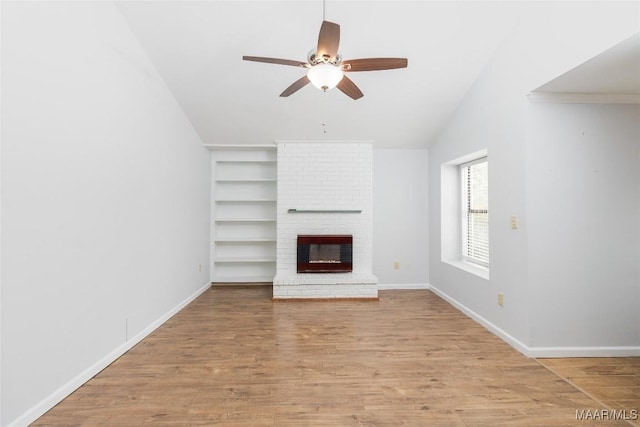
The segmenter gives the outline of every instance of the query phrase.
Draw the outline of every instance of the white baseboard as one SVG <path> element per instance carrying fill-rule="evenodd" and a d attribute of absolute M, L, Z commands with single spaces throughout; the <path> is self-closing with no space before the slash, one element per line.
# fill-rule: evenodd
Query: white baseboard
<path fill-rule="evenodd" d="M 378 290 L 400 290 L 423 289 L 429 289 L 429 285 L 426 283 L 422 283 L 400 284 L 382 284 L 378 283 Z"/>
<path fill-rule="evenodd" d="M 206 284 L 152 323 L 148 327 L 116 348 L 93 365 L 62 386 L 46 398 L 9 424 L 7 427 L 25 427 L 36 420 L 86 382 L 108 366 L 154 331 L 204 292 L 211 287 L 211 283 L 207 282 Z"/>
<path fill-rule="evenodd" d="M 529 358 L 529 348 L 523 343 L 491 322 L 486 319 L 440 290 L 429 283 L 429 289 L 437 295 L 471 318 L 520 352 Z"/>
<path fill-rule="evenodd" d="M 640 356 L 640 346 L 585 346 L 563 347 L 529 347 L 494 324 L 432 285 L 428 284 L 429 289 L 437 295 L 471 318 L 480 324 L 524 355 L 531 358 L 595 357 L 636 357 Z"/>
<path fill-rule="evenodd" d="M 581 347 L 529 347 L 529 356 L 535 358 L 555 358 L 578 357 L 640 357 L 640 346 L 625 346 L 607 347 L 603 346 Z"/>

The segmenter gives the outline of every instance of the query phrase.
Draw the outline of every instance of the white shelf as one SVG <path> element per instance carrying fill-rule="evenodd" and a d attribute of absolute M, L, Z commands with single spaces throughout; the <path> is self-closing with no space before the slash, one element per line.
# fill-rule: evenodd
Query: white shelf
<path fill-rule="evenodd" d="M 275 164 L 277 160 L 255 160 L 251 159 L 235 160 L 229 160 L 225 159 L 223 160 L 216 160 L 216 163 L 222 164 L 223 163 L 228 163 L 245 164 L 249 163 L 250 164 Z"/>
<path fill-rule="evenodd" d="M 277 148 L 275 144 L 203 144 L 208 149 L 214 151 L 214 150 L 225 151 L 257 151 L 255 150 L 264 151 L 273 151 Z"/>
<path fill-rule="evenodd" d="M 216 179 L 215 182 L 220 183 L 275 183 L 277 179 L 265 178 L 261 178 L 249 179 L 243 178 L 233 179 L 229 178 L 227 179 Z"/>
<path fill-rule="evenodd" d="M 217 238 L 213 241 L 216 243 L 227 244 L 237 244 L 258 243 L 275 243 L 277 238 Z"/>
<path fill-rule="evenodd" d="M 240 277 L 232 276 L 226 276 L 214 277 L 212 281 L 214 285 L 218 284 L 233 283 L 272 283 L 274 276 L 268 275 L 264 275 L 262 276 L 238 276 Z"/>
<path fill-rule="evenodd" d="M 215 203 L 275 203 L 276 201 L 277 200 L 271 199 L 247 199 L 239 200 L 223 199 L 222 199 L 215 200 Z"/>
<path fill-rule="evenodd" d="M 237 258 L 218 258 L 214 259 L 214 262 L 219 263 L 275 263 L 276 259 L 275 258 L 245 258 L 239 257 Z"/>
<path fill-rule="evenodd" d="M 350 214 L 358 214 L 362 213 L 362 210 L 352 210 L 340 209 L 320 210 L 298 209 L 288 209 L 288 213 L 293 214 L 317 213 L 332 213 L 339 214 L 343 213 Z"/>
<path fill-rule="evenodd" d="M 276 220 L 277 219 L 257 218 L 217 218 L 213 221 L 218 222 L 275 222 Z"/>

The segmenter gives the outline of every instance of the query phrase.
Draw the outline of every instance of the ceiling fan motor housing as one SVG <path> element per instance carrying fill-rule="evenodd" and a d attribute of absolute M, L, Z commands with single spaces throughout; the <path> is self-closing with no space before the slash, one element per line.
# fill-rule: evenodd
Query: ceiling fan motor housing
<path fill-rule="evenodd" d="M 332 64 L 336 66 L 340 65 L 342 61 L 342 57 L 338 52 L 332 62 L 330 55 L 318 55 L 316 50 L 312 49 L 307 56 L 308 62 L 312 67 L 318 64 L 325 63 Z"/>

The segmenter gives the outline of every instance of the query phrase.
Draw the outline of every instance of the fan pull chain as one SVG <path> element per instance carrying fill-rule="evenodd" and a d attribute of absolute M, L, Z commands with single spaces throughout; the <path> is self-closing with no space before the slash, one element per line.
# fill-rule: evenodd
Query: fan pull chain
<path fill-rule="evenodd" d="M 326 123 L 327 121 L 327 114 L 328 108 L 327 110 L 328 105 L 327 96 L 323 94 L 322 98 L 323 98 L 321 102 L 322 102 L 323 106 L 322 107 L 323 115 L 325 116 L 322 125 L 322 132 L 325 136 L 327 133 Z"/>

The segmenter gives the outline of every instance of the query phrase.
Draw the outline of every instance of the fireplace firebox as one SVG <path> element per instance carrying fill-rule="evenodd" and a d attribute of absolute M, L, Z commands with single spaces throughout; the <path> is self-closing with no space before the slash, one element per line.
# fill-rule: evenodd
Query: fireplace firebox
<path fill-rule="evenodd" d="M 298 235 L 297 242 L 297 273 L 330 273 L 353 272 L 353 260 L 352 249 L 353 239 L 352 235 Z"/>

